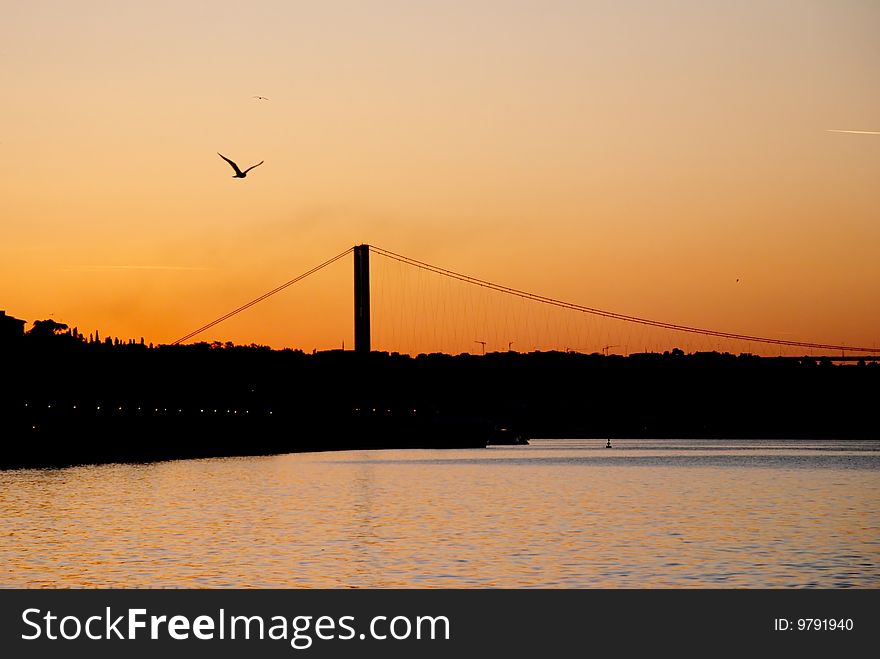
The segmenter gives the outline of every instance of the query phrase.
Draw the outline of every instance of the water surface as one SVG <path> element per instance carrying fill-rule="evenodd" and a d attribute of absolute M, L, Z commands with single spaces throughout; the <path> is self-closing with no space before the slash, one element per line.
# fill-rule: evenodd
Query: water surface
<path fill-rule="evenodd" d="M 533 440 L 532 446 L 446 451 L 414 450 L 338 452 L 0 472 L 0 585 L 12 587 L 547 587 L 880 587 L 880 442 L 617 440 L 609 451 L 600 440 Z"/>

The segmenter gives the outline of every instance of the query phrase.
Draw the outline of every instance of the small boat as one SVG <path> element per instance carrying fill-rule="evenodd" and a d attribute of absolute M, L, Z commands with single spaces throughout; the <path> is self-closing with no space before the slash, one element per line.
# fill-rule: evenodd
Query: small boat
<path fill-rule="evenodd" d="M 529 440 L 523 434 L 515 430 L 505 427 L 496 428 L 489 438 L 488 445 L 529 445 Z"/>

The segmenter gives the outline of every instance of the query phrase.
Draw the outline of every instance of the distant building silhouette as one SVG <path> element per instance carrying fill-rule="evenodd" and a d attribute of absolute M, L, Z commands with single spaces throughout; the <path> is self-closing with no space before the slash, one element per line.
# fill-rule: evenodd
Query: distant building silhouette
<path fill-rule="evenodd" d="M 24 334 L 24 327 L 27 321 L 8 316 L 4 310 L 0 310 L 0 341 L 10 340 L 22 337 Z"/>

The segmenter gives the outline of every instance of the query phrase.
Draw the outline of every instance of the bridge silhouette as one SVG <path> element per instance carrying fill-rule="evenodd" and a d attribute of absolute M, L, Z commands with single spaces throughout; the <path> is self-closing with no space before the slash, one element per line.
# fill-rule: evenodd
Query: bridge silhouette
<path fill-rule="evenodd" d="M 780 356 L 783 349 L 790 355 L 821 355 L 840 361 L 865 359 L 867 354 L 877 354 L 877 347 L 815 342 L 749 334 L 695 326 L 638 316 L 585 305 L 504 285 L 444 268 L 369 244 L 359 244 L 351 247 L 282 284 L 256 297 L 173 341 L 172 345 L 183 344 L 221 323 L 257 305 L 352 254 L 354 269 L 354 351 L 368 354 L 373 348 L 373 312 L 371 300 L 371 255 L 409 270 L 430 274 L 441 280 L 455 282 L 465 287 L 476 288 L 505 299 L 595 320 L 612 322 L 618 328 L 640 328 L 653 333 L 652 345 L 658 345 L 657 336 L 666 335 L 659 343 L 669 349 L 684 337 L 695 337 L 710 345 L 715 350 L 748 352 L 775 350 Z M 601 334 L 592 336 L 593 350 L 556 345 L 552 349 L 570 352 L 593 352 L 608 355 L 610 350 L 623 347 L 625 352 L 636 352 L 628 349 L 627 338 L 606 327 Z M 474 336 L 467 344 L 480 345 L 484 354 L 487 342 L 482 336 Z M 648 344 L 644 337 L 630 338 L 629 345 Z M 507 341 L 506 348 L 510 351 L 515 342 Z M 480 313 L 481 309 L 470 309 L 470 313 Z M 470 301 L 472 307 L 480 303 Z M 549 339 L 540 342 L 546 346 Z M 840 354 L 826 355 L 831 352 Z"/>

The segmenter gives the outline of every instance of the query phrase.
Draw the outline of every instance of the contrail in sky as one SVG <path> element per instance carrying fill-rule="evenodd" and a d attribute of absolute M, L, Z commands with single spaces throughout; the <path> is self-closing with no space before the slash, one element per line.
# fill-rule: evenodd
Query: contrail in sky
<path fill-rule="evenodd" d="M 828 129 L 827 132 L 841 133 L 856 134 L 880 135 L 880 131 L 869 131 L 855 130 L 833 129 Z"/>
<path fill-rule="evenodd" d="M 204 267 L 190 266 L 156 265 L 96 265 L 92 266 L 82 266 L 78 268 L 65 268 L 65 270 L 72 271 L 89 271 L 112 270 L 166 270 L 170 271 L 193 270 L 204 270 L 209 269 Z"/>

